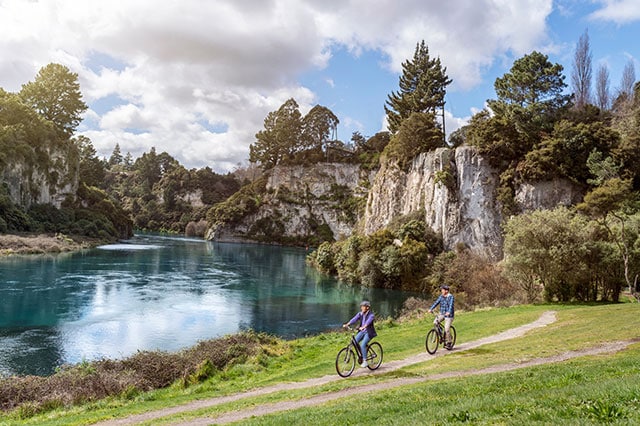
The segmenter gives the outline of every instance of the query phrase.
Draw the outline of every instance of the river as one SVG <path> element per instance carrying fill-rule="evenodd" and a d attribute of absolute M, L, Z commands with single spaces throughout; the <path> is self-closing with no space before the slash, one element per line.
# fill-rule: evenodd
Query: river
<path fill-rule="evenodd" d="M 21 374 L 50 375 L 59 365 L 101 358 L 121 358 L 141 350 L 160 350 L 173 351 L 190 346 L 200 340 L 212 338 L 246 329 L 252 329 L 290 338 L 313 334 L 336 328 L 355 313 L 362 298 L 370 299 L 377 314 L 382 317 L 397 315 L 403 303 L 411 294 L 386 290 L 354 288 L 322 275 L 305 265 L 305 249 L 260 245 L 215 243 L 183 238 L 139 235 L 129 241 L 69 254 L 6 257 L 0 260 L 0 375 Z"/>

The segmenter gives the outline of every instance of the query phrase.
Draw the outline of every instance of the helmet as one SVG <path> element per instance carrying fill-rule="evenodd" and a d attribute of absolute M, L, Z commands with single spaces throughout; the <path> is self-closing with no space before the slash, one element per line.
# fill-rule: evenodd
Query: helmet
<path fill-rule="evenodd" d="M 360 304 L 360 306 L 364 306 L 369 307 L 371 306 L 370 302 L 366 300 L 363 300 Z"/>
<path fill-rule="evenodd" d="M 440 288 L 443 289 L 448 290 L 451 288 L 447 285 L 441 285 Z"/>

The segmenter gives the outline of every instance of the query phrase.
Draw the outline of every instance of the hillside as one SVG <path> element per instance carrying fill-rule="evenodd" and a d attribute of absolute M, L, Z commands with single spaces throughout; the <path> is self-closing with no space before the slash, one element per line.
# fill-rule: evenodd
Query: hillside
<path fill-rule="evenodd" d="M 335 373 L 333 363 L 335 354 L 346 342 L 347 334 L 331 333 L 272 346 L 271 351 L 255 358 L 246 358 L 214 372 L 200 384 L 172 387 L 150 393 L 128 392 L 122 396 L 101 402 L 85 404 L 70 410 L 59 408 L 34 416 L 26 410 L 15 412 L 9 419 L 21 424 L 87 424 L 102 419 L 119 418 L 141 413 L 137 421 L 175 421 L 210 422 L 217 416 L 239 419 L 238 414 L 249 413 L 259 416 L 250 421 L 261 424 L 297 421 L 325 424 L 346 419 L 354 412 L 364 420 L 372 416 L 383 422 L 396 421 L 400 415 L 407 423 L 424 422 L 432 418 L 434 410 L 441 412 L 444 423 L 463 421 L 486 422 L 514 421 L 543 424 L 556 418 L 572 424 L 618 420 L 630 423 L 640 421 L 635 383 L 638 379 L 637 357 L 640 353 L 637 331 L 639 326 L 635 303 L 592 306 L 568 306 L 556 305 L 526 306 L 461 313 L 455 317 L 459 340 L 454 352 L 439 352 L 435 358 L 424 352 L 424 332 L 430 325 L 430 318 L 406 319 L 400 322 L 384 321 L 379 324 L 379 338 L 385 350 L 383 367 L 377 373 L 359 372 L 349 379 L 341 379 Z M 355 389 L 376 401 L 373 407 L 359 407 L 350 397 Z M 613 316 L 621 320 L 615 334 L 597 332 L 600 325 Z M 443 379 L 456 392 L 449 394 L 440 393 Z M 311 399 L 318 408 L 299 403 Z M 297 410 L 280 412 L 284 408 L 297 406 Z M 425 398 L 431 402 L 427 408 L 424 404 Z M 266 417 L 260 417 L 269 412 L 276 413 Z M 542 314 L 554 310 L 555 315 Z"/>

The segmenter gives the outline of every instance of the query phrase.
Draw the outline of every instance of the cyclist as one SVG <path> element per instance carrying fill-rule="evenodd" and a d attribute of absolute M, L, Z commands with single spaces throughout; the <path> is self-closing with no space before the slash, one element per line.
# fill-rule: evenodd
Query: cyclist
<path fill-rule="evenodd" d="M 436 300 L 427 312 L 432 313 L 436 306 L 440 305 L 440 313 L 435 317 L 434 324 L 441 323 L 444 319 L 445 341 L 445 347 L 450 348 L 450 328 L 454 318 L 454 296 L 450 293 L 450 289 L 448 285 L 441 285 L 441 295 Z"/>
<path fill-rule="evenodd" d="M 377 335 L 374 325 L 375 318 L 373 312 L 371 312 L 371 305 L 369 301 L 363 300 L 360 305 L 360 311 L 348 322 L 342 325 L 346 327 L 360 321 L 359 331 L 356 335 L 355 339 L 360 344 L 363 360 L 361 367 L 364 368 L 368 367 L 367 358 L 367 345 L 371 339 L 377 336 Z"/>

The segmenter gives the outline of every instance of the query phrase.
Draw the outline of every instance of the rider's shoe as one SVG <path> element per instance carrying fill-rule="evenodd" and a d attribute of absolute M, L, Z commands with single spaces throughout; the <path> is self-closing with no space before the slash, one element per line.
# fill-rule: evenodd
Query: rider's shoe
<path fill-rule="evenodd" d="M 368 363 L 366 361 L 362 363 L 361 366 L 362 368 L 366 368 L 368 367 Z"/>

